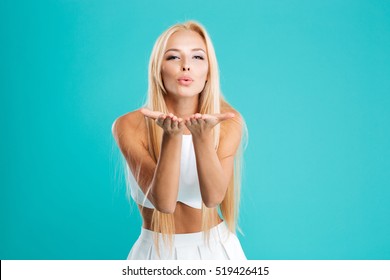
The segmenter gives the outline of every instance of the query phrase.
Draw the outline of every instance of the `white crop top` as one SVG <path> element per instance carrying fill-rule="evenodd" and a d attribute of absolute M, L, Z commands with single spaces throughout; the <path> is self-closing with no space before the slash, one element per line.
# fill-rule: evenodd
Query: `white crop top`
<path fill-rule="evenodd" d="M 183 135 L 182 143 L 180 167 L 179 188 L 177 201 L 179 201 L 189 206 L 194 208 L 201 209 L 202 205 L 202 201 L 201 196 L 197 171 L 195 154 L 192 139 L 192 134 L 188 135 Z M 128 166 L 128 170 L 130 183 L 131 195 L 136 203 L 145 207 L 153 209 L 155 208 L 153 204 L 146 198 L 143 192 L 136 181 Z"/>

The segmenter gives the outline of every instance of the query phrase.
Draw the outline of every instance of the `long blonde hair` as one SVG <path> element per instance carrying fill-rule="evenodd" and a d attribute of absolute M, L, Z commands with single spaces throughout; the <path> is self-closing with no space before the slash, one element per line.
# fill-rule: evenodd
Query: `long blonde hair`
<path fill-rule="evenodd" d="M 221 112 L 221 109 L 228 110 L 233 108 L 226 101 L 223 96 L 220 89 L 218 64 L 213 45 L 207 32 L 202 25 L 194 21 L 188 21 L 186 22 L 173 25 L 160 35 L 156 41 L 152 51 L 149 64 L 148 81 L 148 95 L 145 105 L 148 109 L 165 113 L 169 113 L 164 98 L 166 91 L 162 82 L 161 67 L 167 43 L 171 35 L 176 32 L 182 30 L 190 30 L 198 33 L 204 40 L 206 45 L 209 64 L 209 70 L 207 82 L 203 90 L 200 95 L 199 104 L 199 113 L 204 114 L 216 114 Z M 219 205 L 219 209 L 231 232 L 235 232 L 237 223 L 240 193 L 242 145 L 241 145 L 235 156 L 235 163 L 234 174 L 222 203 Z M 160 154 L 160 147 L 162 139 L 162 129 L 156 125 L 155 121 L 151 120 L 147 117 L 148 140 L 149 152 L 156 163 Z M 154 209 L 152 220 L 152 230 L 169 236 L 174 233 L 174 223 L 173 214 L 166 214 Z M 218 213 L 215 209 L 207 208 L 203 203 L 202 210 L 202 229 L 208 237 L 209 230 L 218 218 Z M 220 134 L 220 126 L 218 125 L 213 129 L 214 145 L 215 149 L 218 149 Z M 242 123 L 243 135 L 247 134 L 245 123 L 241 117 Z"/>

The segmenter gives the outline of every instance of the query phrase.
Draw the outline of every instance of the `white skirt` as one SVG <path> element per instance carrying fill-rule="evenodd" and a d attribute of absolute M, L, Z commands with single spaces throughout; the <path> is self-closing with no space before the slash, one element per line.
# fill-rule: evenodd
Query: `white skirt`
<path fill-rule="evenodd" d="M 209 243 L 205 242 L 203 232 L 190 233 L 186 234 L 174 234 L 173 237 L 171 251 L 169 246 L 169 242 L 164 242 L 161 233 L 157 233 L 159 246 L 160 255 L 158 256 L 153 237 L 154 232 L 143 228 L 141 228 L 141 232 L 139 237 L 133 246 L 127 258 L 129 260 L 214 260 L 246 260 L 246 257 L 243 251 L 240 243 L 236 235 L 228 230 L 228 228 L 224 221 L 220 223 L 220 224 L 210 229 Z"/>

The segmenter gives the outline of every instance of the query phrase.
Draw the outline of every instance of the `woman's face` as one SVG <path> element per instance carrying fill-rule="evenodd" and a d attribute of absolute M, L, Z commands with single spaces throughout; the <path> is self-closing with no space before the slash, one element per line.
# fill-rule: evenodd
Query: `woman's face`
<path fill-rule="evenodd" d="M 208 74 L 208 60 L 206 46 L 202 37 L 197 33 L 193 31 L 182 30 L 172 34 L 167 43 L 166 50 L 164 54 L 161 71 L 162 75 L 162 79 L 166 90 L 169 95 L 179 97 L 192 97 L 201 93 L 204 88 Z"/>

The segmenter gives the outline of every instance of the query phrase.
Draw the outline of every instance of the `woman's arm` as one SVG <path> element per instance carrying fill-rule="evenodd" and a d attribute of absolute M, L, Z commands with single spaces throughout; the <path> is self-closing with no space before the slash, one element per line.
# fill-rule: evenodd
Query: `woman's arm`
<path fill-rule="evenodd" d="M 204 115 L 196 114 L 186 122 L 187 127 L 189 128 L 192 134 L 196 158 L 198 175 L 202 198 L 205 205 L 210 208 L 215 207 L 221 203 L 225 196 L 225 194 L 232 177 L 234 169 L 234 157 L 241 140 L 242 123 L 239 114 L 226 113 L 217 115 Z M 213 127 L 222 121 L 219 146 L 216 152 L 212 132 Z"/>
<path fill-rule="evenodd" d="M 149 153 L 145 139 L 142 135 L 145 135 L 146 128 L 144 116 L 145 111 L 141 110 L 132 113 L 128 116 L 118 118 L 113 125 L 112 132 L 122 153 L 125 157 L 134 176 L 137 182 L 144 193 L 150 188 L 147 197 L 157 210 L 166 213 L 173 213 L 175 209 L 177 200 L 180 169 L 180 162 L 182 133 L 184 125 L 179 123 L 179 119 L 171 115 L 165 115 L 161 114 L 156 117 L 156 123 L 164 129 L 161 147 L 161 153 L 156 165 Z"/>

